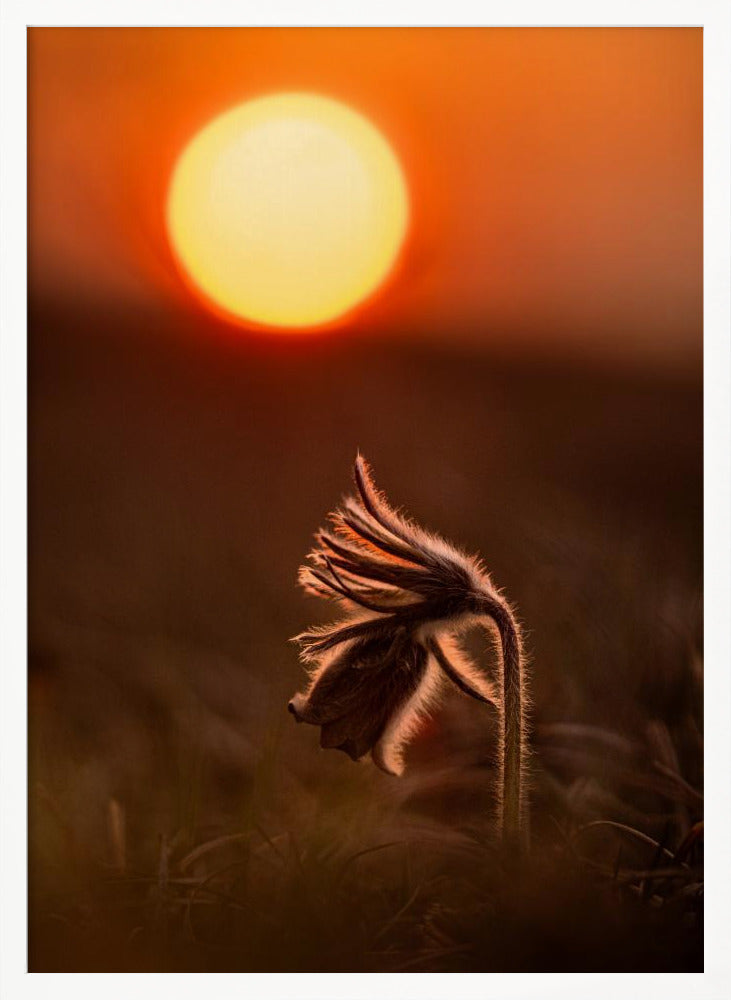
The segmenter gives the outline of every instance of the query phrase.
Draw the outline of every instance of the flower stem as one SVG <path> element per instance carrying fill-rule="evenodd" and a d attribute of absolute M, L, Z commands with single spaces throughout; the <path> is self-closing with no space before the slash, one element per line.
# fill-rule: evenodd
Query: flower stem
<path fill-rule="evenodd" d="M 502 657 L 501 686 L 502 690 L 501 707 L 502 736 L 499 763 L 500 795 L 500 822 L 503 845 L 513 854 L 521 854 L 527 850 L 526 762 L 525 741 L 527 697 L 521 639 L 518 625 L 508 605 L 504 602 L 491 600 L 487 612 L 494 622 L 499 633 Z"/>

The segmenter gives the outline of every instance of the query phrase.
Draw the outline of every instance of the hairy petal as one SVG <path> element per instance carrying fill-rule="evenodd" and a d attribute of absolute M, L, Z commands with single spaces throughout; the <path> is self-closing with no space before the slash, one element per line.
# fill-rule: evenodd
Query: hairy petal
<path fill-rule="evenodd" d="M 390 505 L 385 496 L 376 488 L 369 465 L 359 453 L 356 458 L 354 470 L 354 477 L 361 501 L 366 511 L 379 525 L 394 537 L 410 546 L 413 540 L 414 528 L 408 520 L 396 512 Z"/>
<path fill-rule="evenodd" d="M 315 550 L 310 554 L 310 558 L 321 558 L 327 553 L 335 565 L 363 578 L 407 589 L 412 589 L 428 577 L 428 570 L 415 566 L 408 566 L 390 559 L 382 559 L 371 551 L 341 543 L 324 532 L 320 535 L 322 550 Z"/>
<path fill-rule="evenodd" d="M 359 565 L 349 560 L 333 555 L 331 550 L 325 548 L 321 550 L 315 549 L 306 556 L 310 563 L 300 566 L 298 573 L 298 583 L 308 594 L 341 601 L 347 599 L 342 592 L 349 589 L 355 590 L 363 597 L 379 600 L 384 598 L 388 599 L 398 594 L 398 587 L 388 581 L 388 575 L 379 573 L 376 578 L 369 572 L 361 573 Z M 323 573 L 329 575 L 327 580 L 322 579 Z M 340 586 L 335 588 L 332 581 L 338 582 Z"/>
<path fill-rule="evenodd" d="M 372 757 L 377 766 L 387 773 L 399 777 L 404 771 L 403 753 L 406 745 L 413 737 L 438 703 L 443 686 L 443 673 L 430 655 L 427 662 L 419 683 L 411 695 L 390 718 L 380 738 L 372 750 Z"/>
<path fill-rule="evenodd" d="M 299 721 L 322 726 L 321 742 L 322 748 L 338 748 L 357 760 L 371 750 L 387 728 L 392 717 L 398 713 L 420 685 L 427 666 L 428 654 L 422 645 L 414 642 L 404 633 L 397 630 L 396 634 L 350 644 L 345 651 L 331 660 L 326 668 L 318 672 L 306 695 L 297 695 L 289 702 L 289 710 Z"/>
<path fill-rule="evenodd" d="M 330 575 L 329 578 L 316 570 L 312 570 L 313 575 L 327 586 L 340 593 L 343 597 L 364 608 L 378 613 L 387 614 L 398 608 L 398 604 L 394 605 L 375 602 L 371 589 L 361 583 L 354 588 L 348 579 L 342 577 L 328 556 L 323 556 L 326 568 Z M 388 596 L 393 597 L 395 592 L 391 591 Z"/>
<path fill-rule="evenodd" d="M 293 641 L 298 643 L 302 648 L 300 654 L 301 658 L 305 661 L 317 660 L 323 653 L 351 640 L 364 638 L 368 636 L 380 635 L 384 629 L 384 623 L 389 622 L 388 618 L 365 617 L 361 619 L 352 618 L 327 626 L 313 627 L 294 637 Z M 389 632 L 390 628 L 386 625 L 384 631 Z"/>
<path fill-rule="evenodd" d="M 298 583 L 308 595 L 320 597 L 333 601 L 343 601 L 342 595 L 329 585 L 325 583 L 317 573 L 309 565 L 302 565 L 298 572 Z"/>
<path fill-rule="evenodd" d="M 346 498 L 343 504 L 343 509 L 334 515 L 333 520 L 337 533 L 369 550 L 374 548 L 396 559 L 419 564 L 421 560 L 418 552 L 386 531 L 364 511 L 354 498 Z"/>
<path fill-rule="evenodd" d="M 466 694 L 478 700 L 495 705 L 498 703 L 495 689 L 492 683 L 479 668 L 460 645 L 455 636 L 443 635 L 438 639 L 434 637 L 427 640 L 427 645 L 435 660 L 448 678 Z"/>
<path fill-rule="evenodd" d="M 323 550 L 327 547 L 332 549 L 340 556 L 360 561 L 364 556 L 382 568 L 394 565 L 393 557 L 374 548 L 370 544 L 366 544 L 360 536 L 354 537 L 352 530 L 347 527 L 345 531 L 334 534 L 328 527 L 319 531 L 316 537 L 318 544 Z M 341 513 L 336 512 L 329 516 L 337 528 L 341 523 Z"/>
<path fill-rule="evenodd" d="M 358 454 L 355 465 L 355 480 L 360 495 L 359 499 L 371 519 L 365 518 L 366 524 L 371 530 L 381 529 L 381 534 L 387 540 L 393 539 L 404 544 L 403 557 L 426 569 L 430 570 L 444 562 L 458 564 L 462 566 L 471 560 L 437 535 L 424 531 L 419 525 L 393 508 L 383 493 L 376 488 L 369 465 L 362 456 Z M 351 513 L 359 508 L 351 501 L 346 501 L 347 512 Z"/>

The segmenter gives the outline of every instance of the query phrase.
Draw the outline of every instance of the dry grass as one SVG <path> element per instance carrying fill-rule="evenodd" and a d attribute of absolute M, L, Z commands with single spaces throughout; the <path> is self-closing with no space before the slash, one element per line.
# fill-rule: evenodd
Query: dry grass
<path fill-rule="evenodd" d="M 345 797 L 298 828 L 271 833 L 257 822 L 191 847 L 191 830 L 140 845 L 122 869 L 116 842 L 108 845 L 109 864 L 63 874 L 65 884 L 35 896 L 31 955 L 33 968 L 63 970 L 414 971 L 685 970 L 700 968 L 702 934 L 702 835 L 696 823 L 679 842 L 668 818 L 659 840 L 625 823 L 604 820 L 576 823 L 577 810 L 593 815 L 600 788 L 577 789 L 575 784 L 550 787 L 576 811 L 548 812 L 549 824 L 535 836 L 533 855 L 518 868 L 467 826 L 448 825 L 414 815 L 363 815 L 363 802 Z M 442 790 L 449 790 L 450 776 L 442 775 Z"/>
<path fill-rule="evenodd" d="M 101 799 L 109 785 L 85 769 L 64 776 L 89 796 L 78 814 L 38 780 L 31 802 L 32 884 L 31 968 L 51 970 L 327 971 L 696 970 L 702 966 L 702 797 L 693 784 L 702 754 L 694 710 L 674 728 L 654 719 L 636 739 L 596 725 L 540 722 L 533 733 L 532 854 L 519 866 L 496 847 L 490 831 L 497 770 L 489 762 L 494 735 L 480 713 L 488 710 L 456 693 L 431 731 L 415 745 L 409 776 L 397 781 L 368 766 L 324 754 L 293 767 L 288 730 L 276 726 L 261 740 L 237 819 L 206 821 L 227 794 L 216 764 L 193 752 L 178 762 L 177 790 L 145 788 L 126 809 L 117 798 Z M 35 776 L 53 771 L 53 763 L 36 758 Z M 689 709 L 701 703 L 697 689 Z"/>

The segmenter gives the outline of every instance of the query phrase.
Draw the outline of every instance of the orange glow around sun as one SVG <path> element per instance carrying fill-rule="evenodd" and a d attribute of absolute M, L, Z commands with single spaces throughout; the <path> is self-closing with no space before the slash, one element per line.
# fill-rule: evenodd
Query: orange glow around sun
<path fill-rule="evenodd" d="M 192 317 L 223 336 L 227 328 L 299 333 L 329 328 L 381 337 L 425 338 L 489 347 L 589 350 L 611 358 L 642 357 L 675 364 L 698 354 L 702 321 L 703 233 L 703 31 L 698 28 L 260 28 L 30 28 L 29 33 L 29 276 L 35 294 L 49 300 L 105 301 Z M 318 101 L 330 112 L 306 115 L 312 140 L 304 142 L 303 106 L 268 124 L 248 118 L 263 98 Z M 282 197 L 276 191 L 286 172 L 286 147 L 308 146 L 296 156 Z M 178 181 L 192 184 L 175 223 L 172 200 Z M 298 239 L 286 240 L 286 224 L 292 225 Z"/>
<path fill-rule="evenodd" d="M 408 218 L 408 195 L 401 167 L 386 140 L 369 121 L 342 103 L 312 94 L 277 94 L 248 101 L 218 116 L 196 134 L 177 160 L 166 203 L 168 233 L 180 266 L 203 298 L 236 319 L 276 328 L 309 328 L 327 324 L 343 316 L 377 289 L 393 267 L 406 233 Z"/>

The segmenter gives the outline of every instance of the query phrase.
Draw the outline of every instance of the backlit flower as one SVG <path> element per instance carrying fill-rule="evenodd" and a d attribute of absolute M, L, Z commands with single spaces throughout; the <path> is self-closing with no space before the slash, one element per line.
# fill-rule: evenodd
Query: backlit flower
<path fill-rule="evenodd" d="M 300 569 L 299 581 L 306 591 L 340 603 L 348 615 L 337 623 L 309 629 L 297 637 L 302 659 L 312 670 L 308 690 L 290 700 L 289 709 L 298 721 L 321 726 L 321 746 L 343 750 L 356 760 L 370 752 L 378 766 L 392 774 L 401 774 L 403 747 L 438 701 L 447 679 L 471 697 L 487 702 L 497 702 L 493 686 L 460 645 L 458 635 L 471 625 L 487 620 L 498 632 L 504 657 L 510 655 L 510 644 L 518 641 L 510 609 L 479 562 L 397 513 L 376 489 L 365 461 L 359 455 L 355 464 L 356 497 L 346 498 L 341 509 L 331 516 L 332 529 L 320 531 L 306 565 Z"/>

